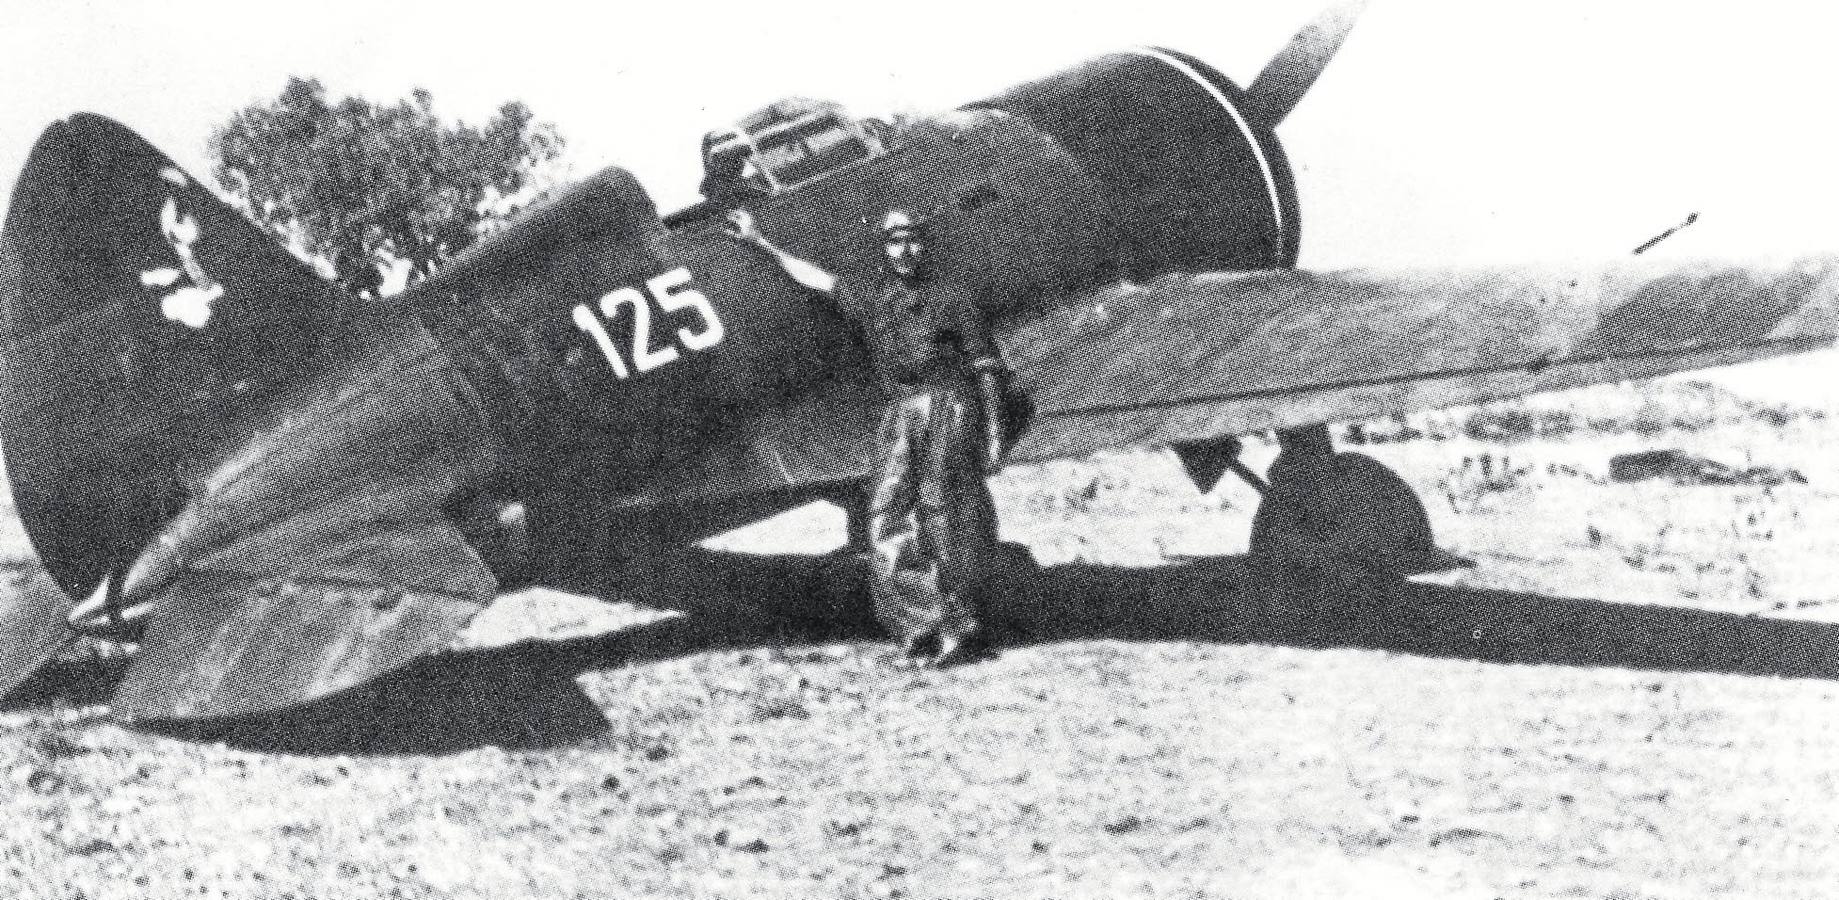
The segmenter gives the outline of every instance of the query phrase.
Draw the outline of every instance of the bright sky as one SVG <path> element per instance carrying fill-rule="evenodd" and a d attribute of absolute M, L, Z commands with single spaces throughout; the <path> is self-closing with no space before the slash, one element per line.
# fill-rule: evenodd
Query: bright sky
<path fill-rule="evenodd" d="M 578 174 L 614 163 L 634 170 L 666 209 L 693 199 L 700 133 L 753 107 L 789 93 L 831 97 L 861 111 L 944 109 L 1097 53 L 1134 44 L 1161 44 L 1195 54 L 1245 83 L 1320 6 L 1315 0 L 1066 3 L 924 2 L 570 4 L 532 0 L 475 4 L 365 0 L 311 0 L 252 14 L 247 3 L 8 0 L 0 28 L 0 201 L 43 124 L 77 109 L 118 117 L 198 173 L 208 129 L 246 102 L 273 97 L 289 74 L 318 76 L 334 92 L 393 99 L 423 85 L 445 114 L 480 121 L 505 99 L 521 99 L 561 128 Z M 1741 4 L 1684 0 L 1373 0 L 1339 58 L 1280 131 L 1300 180 L 1306 267 L 1617 256 L 1696 210 L 1702 219 L 1662 249 L 1682 257 L 1834 250 L 1839 193 L 1830 56 L 1839 8 L 1785 0 Z M 1808 382 L 1801 369 L 1774 367 L 1761 383 Z"/>

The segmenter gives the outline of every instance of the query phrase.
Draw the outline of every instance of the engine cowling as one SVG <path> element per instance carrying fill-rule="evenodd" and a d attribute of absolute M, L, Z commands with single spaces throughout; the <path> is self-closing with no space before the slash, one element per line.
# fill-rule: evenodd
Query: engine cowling
<path fill-rule="evenodd" d="M 1121 278 L 1141 281 L 1166 272 L 1232 271 L 1292 267 L 1300 245 L 1297 197 L 1289 166 L 1273 130 L 1252 115 L 1244 92 L 1209 65 L 1171 50 L 1142 49 L 1108 54 L 945 113 L 908 120 L 899 129 L 855 128 L 866 150 L 788 186 L 775 181 L 742 199 L 775 242 L 838 273 L 871 272 L 881 265 L 874 226 L 890 208 L 901 207 L 932 217 L 941 275 L 981 284 L 995 315 L 1045 310 L 1081 290 Z M 667 224 L 693 226 L 722 204 L 713 203 L 667 218 Z M 770 146 L 756 155 L 756 166 L 769 168 L 784 148 Z"/>
<path fill-rule="evenodd" d="M 964 108 L 1001 110 L 1023 118 L 1073 156 L 1099 188 L 1124 241 L 1109 261 L 1130 277 L 1143 278 L 1169 271 L 1219 271 L 1292 267 L 1298 255 L 1300 233 L 1295 188 L 1287 160 L 1274 133 L 1251 117 L 1243 92 L 1226 77 L 1197 59 L 1169 50 L 1148 48 L 1105 55 L 1052 75 L 1017 86 Z"/>

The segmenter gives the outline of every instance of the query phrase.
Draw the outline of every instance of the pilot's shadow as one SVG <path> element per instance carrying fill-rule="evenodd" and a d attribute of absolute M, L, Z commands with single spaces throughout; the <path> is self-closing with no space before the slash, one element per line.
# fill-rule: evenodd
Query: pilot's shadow
<path fill-rule="evenodd" d="M 1481 589 L 1394 583 L 1381 594 L 1310 595 L 1261 575 L 1246 557 L 1223 557 L 1151 568 L 1126 568 L 1081 564 L 1054 566 L 1008 586 L 995 601 L 1004 646 L 1101 639 L 1366 648 L 1417 655 L 1513 664 L 1545 664 L 1839 679 L 1839 626 Z M 262 751 L 313 754 L 441 754 L 492 744 L 514 750 L 569 745 L 620 726 L 609 722 L 574 680 L 583 672 L 674 658 L 715 650 L 873 637 L 865 607 L 828 608 L 813 598 L 838 585 L 834 571 L 815 559 L 698 552 L 637 596 L 628 586 L 624 595 L 692 611 L 688 615 L 588 638 L 454 652 L 425 659 L 363 688 L 286 714 L 239 722 L 156 730 Z"/>

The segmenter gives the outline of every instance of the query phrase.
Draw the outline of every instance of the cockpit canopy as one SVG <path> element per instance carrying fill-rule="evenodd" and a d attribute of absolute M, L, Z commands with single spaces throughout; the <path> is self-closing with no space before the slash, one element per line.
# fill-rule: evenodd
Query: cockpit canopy
<path fill-rule="evenodd" d="M 709 133 L 703 140 L 704 195 L 710 199 L 777 195 L 889 152 L 890 129 L 879 120 L 855 120 L 837 103 L 806 98 L 789 98 L 769 105 L 742 118 L 733 128 Z"/>

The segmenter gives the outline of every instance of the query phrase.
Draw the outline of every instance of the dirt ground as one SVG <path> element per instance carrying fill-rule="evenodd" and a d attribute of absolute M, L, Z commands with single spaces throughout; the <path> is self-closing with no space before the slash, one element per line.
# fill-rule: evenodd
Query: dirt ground
<path fill-rule="evenodd" d="M 1605 388 L 1568 427 L 1538 417 L 1580 407 L 1576 397 L 1514 408 L 1553 433 L 1517 436 L 1518 418 L 1454 413 L 1374 426 L 1376 435 L 1426 434 L 1358 448 L 1393 465 L 1423 494 L 1443 544 L 1480 565 L 1390 593 L 1300 609 L 1251 575 L 1241 554 L 1254 495 L 1237 482 L 1200 497 L 1166 453 L 1140 452 L 1009 470 L 996 483 L 1007 538 L 1029 545 L 1046 569 L 1002 603 L 1019 634 L 988 661 L 943 672 L 905 669 L 865 627 L 797 625 L 767 611 L 824 580 L 812 556 L 841 541 L 841 515 L 815 506 L 722 538 L 671 588 L 634 588 L 606 602 L 537 590 L 503 598 L 472 625 L 464 648 L 418 665 L 368 692 L 277 720 L 186 736 L 125 730 L 106 719 L 110 665 L 65 662 L 0 708 L 0 895 L 27 897 L 1539 897 L 1830 897 L 1839 886 L 1839 527 L 1839 474 L 1830 463 L 1835 419 L 1742 404 L 1715 390 L 1677 383 L 1657 401 Z M 1612 454 L 1673 446 L 1729 463 L 1796 467 L 1809 481 L 1773 487 L 1603 483 Z M 702 614 L 657 612 L 664 599 Z"/>

